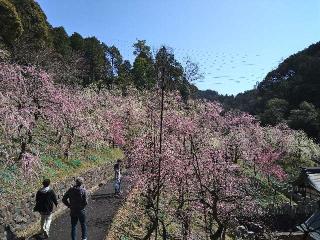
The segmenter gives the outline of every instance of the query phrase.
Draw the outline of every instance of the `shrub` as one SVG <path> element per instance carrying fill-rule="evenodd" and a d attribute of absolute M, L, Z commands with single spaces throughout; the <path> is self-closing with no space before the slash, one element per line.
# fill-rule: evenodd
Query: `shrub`
<path fill-rule="evenodd" d="M 69 162 L 69 163 L 71 167 L 75 168 L 79 168 L 82 164 L 81 160 L 77 159 L 74 159 Z"/>

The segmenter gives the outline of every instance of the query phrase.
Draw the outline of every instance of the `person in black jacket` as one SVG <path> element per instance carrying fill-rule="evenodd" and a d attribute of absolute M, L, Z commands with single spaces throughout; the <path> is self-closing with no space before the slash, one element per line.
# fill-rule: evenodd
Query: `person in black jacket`
<path fill-rule="evenodd" d="M 71 234 L 72 240 L 76 240 L 76 228 L 78 221 L 80 221 L 82 233 L 82 240 L 87 240 L 87 230 L 86 221 L 85 208 L 87 204 L 87 193 L 84 187 L 83 186 L 83 178 L 79 177 L 76 180 L 76 184 L 67 191 L 63 197 L 62 201 L 69 209 L 70 207 L 71 224 L 72 228 L 71 230 Z"/>
<path fill-rule="evenodd" d="M 117 160 L 116 164 L 114 166 L 114 182 L 115 196 L 119 196 L 121 192 L 121 176 L 122 178 L 121 173 L 121 160 Z"/>
<path fill-rule="evenodd" d="M 40 213 L 41 217 L 41 234 L 44 234 L 44 237 L 47 238 L 49 237 L 50 223 L 51 225 L 52 217 L 53 205 L 54 203 L 57 208 L 58 204 L 57 199 L 55 192 L 50 188 L 50 180 L 46 178 L 43 182 L 43 188 L 42 188 L 37 192 L 36 197 L 36 205 L 34 209 L 34 211 L 36 211 Z"/>

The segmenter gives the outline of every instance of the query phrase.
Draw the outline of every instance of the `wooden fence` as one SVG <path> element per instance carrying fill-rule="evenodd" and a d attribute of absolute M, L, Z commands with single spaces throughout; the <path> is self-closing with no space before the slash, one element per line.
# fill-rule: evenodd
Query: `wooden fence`
<path fill-rule="evenodd" d="M 318 202 L 311 202 L 304 205 L 300 205 L 294 206 L 287 205 L 280 207 L 274 207 L 270 206 L 264 219 L 268 224 L 272 230 L 279 231 L 296 231 L 296 226 L 302 223 L 308 219 L 311 215 L 319 209 Z"/>

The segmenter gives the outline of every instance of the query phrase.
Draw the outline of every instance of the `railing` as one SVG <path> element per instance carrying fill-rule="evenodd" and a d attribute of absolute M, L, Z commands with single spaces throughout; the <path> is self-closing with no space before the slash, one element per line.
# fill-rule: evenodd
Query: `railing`
<path fill-rule="evenodd" d="M 302 223 L 308 219 L 311 215 L 319 209 L 318 202 L 310 202 L 303 205 L 290 206 L 290 204 L 279 207 L 269 207 L 266 215 L 265 216 L 265 220 L 268 224 L 272 230 L 279 231 L 296 231 L 296 226 Z"/>
<path fill-rule="evenodd" d="M 268 211 L 267 211 L 269 215 L 288 215 L 293 216 L 298 214 L 299 215 L 303 214 L 304 215 L 310 215 L 316 211 L 319 210 L 319 206 L 317 202 L 309 202 L 304 204 L 291 206 L 289 205 L 285 205 L 281 207 L 269 207 Z"/>

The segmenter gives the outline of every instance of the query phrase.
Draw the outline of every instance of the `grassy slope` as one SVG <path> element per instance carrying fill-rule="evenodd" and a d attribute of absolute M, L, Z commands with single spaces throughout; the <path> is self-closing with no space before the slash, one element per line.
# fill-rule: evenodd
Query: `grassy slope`
<path fill-rule="evenodd" d="M 1 198 L 5 198 L 9 199 L 13 198 L 17 200 L 24 198 L 25 195 L 34 192 L 41 184 L 42 179 L 46 178 L 50 178 L 52 182 L 59 182 L 68 177 L 76 176 L 89 169 L 113 162 L 117 159 L 122 159 L 124 156 L 122 151 L 117 148 L 101 148 L 99 149 L 91 149 L 84 153 L 77 149 L 73 150 L 73 155 L 67 160 L 62 158 L 55 154 L 42 154 L 40 157 L 41 163 L 36 172 L 31 172 L 27 174 L 22 174 L 21 170 L 15 165 L 8 168 L 4 168 L 0 165 L 0 182 Z"/>

